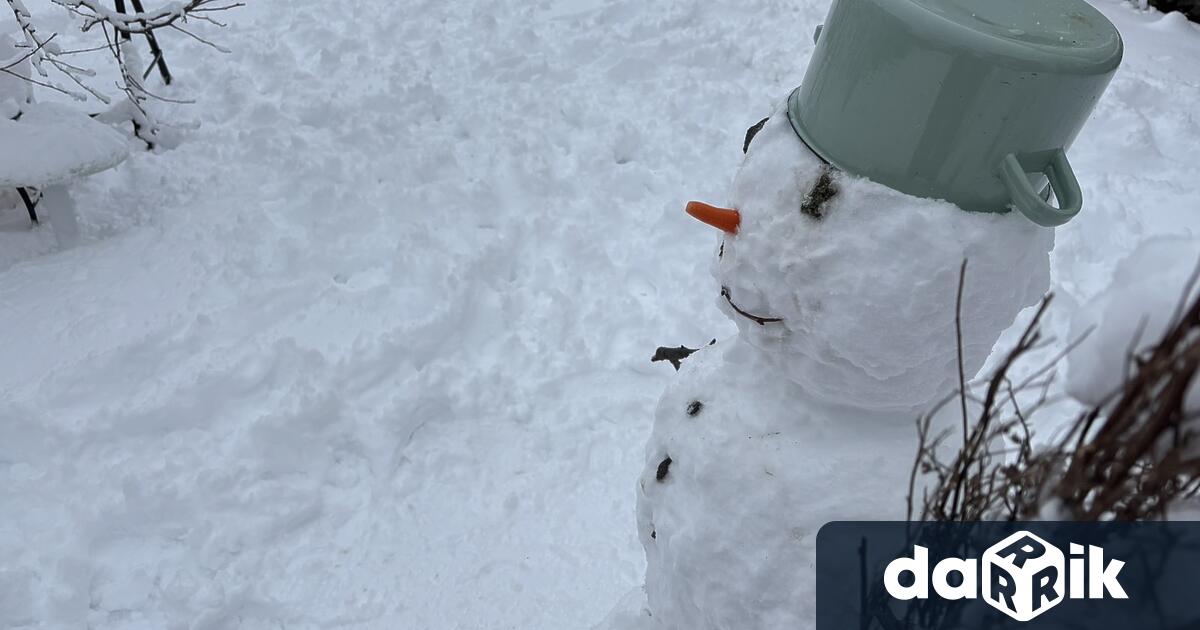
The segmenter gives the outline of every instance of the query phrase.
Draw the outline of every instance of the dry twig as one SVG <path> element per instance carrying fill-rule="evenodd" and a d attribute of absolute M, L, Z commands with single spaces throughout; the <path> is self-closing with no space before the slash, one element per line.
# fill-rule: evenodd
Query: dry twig
<path fill-rule="evenodd" d="M 1019 340 L 987 382 L 980 409 L 968 430 L 965 418 L 963 443 L 950 462 L 943 462 L 937 453 L 949 434 L 930 435 L 932 420 L 948 400 L 918 420 L 918 450 L 909 482 L 908 518 L 915 517 L 917 476 L 931 477 L 931 488 L 921 497 L 919 521 L 1021 520 L 1047 517 L 1081 521 L 1163 519 L 1171 505 L 1200 493 L 1200 450 L 1196 445 L 1196 415 L 1185 408 L 1186 398 L 1200 365 L 1200 296 L 1181 308 L 1170 329 L 1149 350 L 1129 356 L 1129 378 L 1102 403 L 1081 413 L 1062 437 L 1044 447 L 1034 448 L 1033 416 L 1048 403 L 1053 376 L 1042 377 L 1081 340 L 1077 340 L 1016 386 L 1008 377 L 1020 360 L 1042 343 L 1041 322 L 1051 299 L 1045 298 Z M 964 385 L 957 394 L 965 413 L 968 394 Z M 1033 404 L 1023 406 L 1018 400 L 1023 395 L 1036 394 Z M 1185 303 L 1196 281 L 1194 275 L 1185 292 Z"/>

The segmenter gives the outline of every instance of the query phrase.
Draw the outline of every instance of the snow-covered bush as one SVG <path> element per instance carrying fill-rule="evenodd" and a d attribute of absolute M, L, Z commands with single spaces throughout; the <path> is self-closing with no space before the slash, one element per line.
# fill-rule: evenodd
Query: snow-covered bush
<path fill-rule="evenodd" d="M 42 198 L 57 200 L 54 214 L 65 220 L 56 225 L 56 234 L 74 231 L 71 201 L 63 188 L 49 191 L 79 177 L 107 169 L 122 161 L 128 153 L 128 143 L 104 123 L 115 125 L 132 123 L 134 134 L 150 149 L 165 142 L 165 129 L 148 106 L 152 100 L 169 100 L 152 93 L 143 82 L 156 67 L 165 84 L 172 80 L 155 33 L 168 28 L 219 49 L 187 28 L 194 20 L 218 24 L 210 15 L 235 7 L 241 3 L 213 0 L 174 1 L 146 11 L 141 0 L 128 0 L 134 11 L 127 11 L 126 0 L 115 0 L 113 10 L 96 0 L 42 0 L 66 10 L 81 20 L 81 31 L 94 37 L 95 45 L 69 50 L 60 45 L 58 34 L 41 27 L 23 0 L 5 0 L 15 19 L 17 40 L 0 33 L 0 144 L 7 149 L 0 157 L 0 189 L 6 189 L 0 201 L 6 208 L 18 202 L 24 205 L 32 222 L 38 222 L 37 206 Z M 79 101 L 95 99 L 108 106 L 107 110 L 91 115 L 58 103 L 36 104 L 35 88 L 56 92 Z M 97 73 L 79 58 L 88 54 L 107 55 L 118 75 L 115 94 L 97 87 Z M 145 64 L 137 48 L 144 37 L 153 57 Z"/>
<path fill-rule="evenodd" d="M 1035 445 L 1033 429 L 1053 372 L 1053 362 L 1017 384 L 1010 379 L 1010 370 L 1042 342 L 1041 319 L 1049 302 L 1045 302 L 1017 344 L 986 383 L 986 393 L 977 401 L 981 411 L 968 423 L 965 392 L 962 445 L 948 462 L 939 457 L 939 447 L 950 439 L 949 434 L 930 435 L 928 418 L 921 423 L 917 472 L 933 479 L 932 490 L 913 503 L 920 520 L 959 521 L 1043 518 L 1074 520 L 1130 520 L 1163 518 L 1200 494 L 1200 392 L 1195 379 L 1200 367 L 1200 294 L 1196 291 L 1200 269 L 1200 239 L 1176 237 L 1150 239 L 1119 264 L 1110 287 L 1078 311 L 1072 323 L 1071 337 L 1076 343 L 1067 349 L 1068 373 L 1067 392 L 1086 407 L 1063 434 L 1043 445 Z M 1040 390 L 1042 396 L 1021 408 L 1019 396 Z"/>
<path fill-rule="evenodd" d="M 134 43 L 134 37 L 145 37 L 154 57 L 151 62 L 160 72 L 165 82 L 170 83 L 170 75 L 157 40 L 156 32 L 169 29 L 220 50 L 219 46 L 189 30 L 190 23 L 199 21 L 218 24 L 211 14 L 239 6 L 241 3 L 222 0 L 189 0 L 185 2 L 171 2 L 146 10 L 141 0 L 130 0 L 134 11 L 127 11 L 125 0 L 115 0 L 115 9 L 110 9 L 99 0 L 42 0 L 62 7 L 82 19 L 81 32 L 94 34 L 97 45 L 76 50 L 66 50 L 56 41 L 58 33 L 48 32 L 39 26 L 23 0 L 5 0 L 13 12 L 22 41 L 17 46 L 19 57 L 15 59 L 0 58 L 0 72 L 69 96 L 79 101 L 93 98 L 112 107 L 103 117 L 109 122 L 120 120 L 132 122 L 136 135 L 152 147 L 160 140 L 162 126 L 147 106 L 148 101 L 166 99 L 151 92 L 143 82 L 152 70 L 143 63 Z M 118 99 L 90 82 L 97 73 L 76 60 L 76 54 L 106 53 L 120 75 L 116 86 L 122 97 Z"/>
<path fill-rule="evenodd" d="M 1176 11 L 1183 14 L 1193 21 L 1200 22 L 1200 0 L 1138 0 L 1144 9 L 1147 4 L 1165 13 Z"/>
<path fill-rule="evenodd" d="M 0 74 L 0 118 L 9 119 L 16 118 L 33 99 L 32 89 L 33 85 L 28 79 L 31 71 L 31 65 L 29 59 L 18 55 L 19 50 L 15 41 L 6 34 L 0 33 L 0 68 L 5 68 Z M 1 61 L 10 57 L 16 57 L 15 61 Z"/>

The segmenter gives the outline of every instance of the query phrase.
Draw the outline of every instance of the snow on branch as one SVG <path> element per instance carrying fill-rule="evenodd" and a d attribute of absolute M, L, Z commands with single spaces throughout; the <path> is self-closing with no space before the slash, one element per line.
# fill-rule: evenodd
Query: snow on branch
<path fill-rule="evenodd" d="M 132 121 L 136 135 L 153 148 L 158 141 L 160 126 L 145 104 L 152 100 L 179 102 L 152 93 L 143 83 L 156 64 L 167 84 L 171 79 L 154 32 L 163 29 L 175 31 L 221 52 L 230 52 L 186 27 L 191 22 L 205 22 L 221 27 L 225 26 L 213 18 L 213 14 L 244 6 L 239 0 L 178 0 L 145 9 L 140 0 L 130 0 L 136 11 L 126 12 L 124 0 L 117 0 L 111 9 L 101 0 L 47 0 L 82 18 L 82 32 L 100 32 L 104 40 L 100 45 L 65 52 L 55 41 L 57 33 L 45 33 L 35 23 L 23 0 L 5 0 L 14 13 L 24 41 L 18 44 L 18 57 L 15 61 L 0 59 L 0 72 L 16 76 L 38 86 L 45 87 L 84 101 L 90 96 L 112 107 L 102 118 L 114 122 L 119 119 Z M 120 80 L 116 86 L 126 99 L 114 104 L 110 96 L 88 84 L 85 79 L 96 77 L 94 71 L 66 60 L 70 55 L 108 50 L 119 72 Z M 154 58 L 144 65 L 133 42 L 134 36 L 147 38 Z M 13 69 L 27 60 L 33 71 L 22 74 Z"/>
<path fill-rule="evenodd" d="M 86 100 L 89 94 L 107 105 L 111 100 L 105 95 L 87 85 L 82 79 L 96 76 L 94 71 L 73 65 L 62 59 L 63 52 L 54 40 L 57 34 L 44 35 L 34 24 L 30 13 L 21 0 L 6 0 L 12 10 L 25 41 L 23 47 L 27 49 L 26 56 L 35 72 L 42 78 L 41 80 L 13 73 L 11 67 L 22 59 L 0 70 L 27 80 L 37 85 L 60 92 L 80 101 Z M 64 85 L 53 80 L 50 76 L 47 66 L 57 71 L 72 81 L 79 90 Z"/>
<path fill-rule="evenodd" d="M 86 32 L 97 25 L 104 25 L 124 34 L 145 34 L 158 29 L 170 27 L 178 29 L 176 23 L 195 19 L 221 25 L 209 16 L 210 14 L 243 6 L 243 3 L 229 0 L 195 0 L 171 2 L 153 10 L 124 13 L 107 8 L 100 0 L 51 0 L 56 4 L 64 7 L 85 19 L 82 30 Z"/>

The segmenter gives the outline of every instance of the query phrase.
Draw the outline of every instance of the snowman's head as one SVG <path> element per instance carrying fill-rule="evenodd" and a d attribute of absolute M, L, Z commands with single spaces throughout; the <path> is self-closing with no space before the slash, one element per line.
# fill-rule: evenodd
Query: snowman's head
<path fill-rule="evenodd" d="M 968 213 L 949 203 L 916 198 L 830 168 L 793 131 L 783 103 L 770 118 L 748 133 L 745 159 L 735 178 L 729 202 L 725 208 L 689 203 L 688 213 L 722 230 L 713 272 L 720 285 L 719 307 L 737 324 L 742 337 L 768 355 L 789 378 L 823 401 L 872 409 L 918 409 L 955 390 L 957 381 L 956 300 L 961 263 L 968 260 L 962 311 L 964 365 L 968 378 L 979 370 L 1002 332 L 1011 325 L 1020 310 L 1037 302 L 1048 288 L 1053 231 L 1036 226 L 1018 214 Z"/>

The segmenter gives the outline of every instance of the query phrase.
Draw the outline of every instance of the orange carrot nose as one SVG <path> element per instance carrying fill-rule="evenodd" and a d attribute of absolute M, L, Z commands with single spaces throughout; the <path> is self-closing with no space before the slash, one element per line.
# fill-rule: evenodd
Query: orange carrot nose
<path fill-rule="evenodd" d="M 740 213 L 736 210 L 716 207 L 697 201 L 687 203 L 686 212 L 693 217 L 705 223 L 731 234 L 737 234 L 740 222 Z"/>

